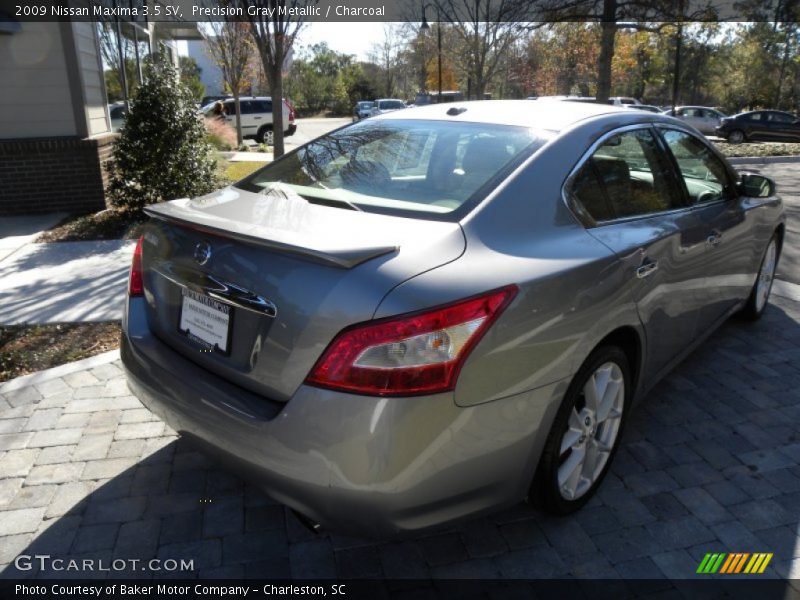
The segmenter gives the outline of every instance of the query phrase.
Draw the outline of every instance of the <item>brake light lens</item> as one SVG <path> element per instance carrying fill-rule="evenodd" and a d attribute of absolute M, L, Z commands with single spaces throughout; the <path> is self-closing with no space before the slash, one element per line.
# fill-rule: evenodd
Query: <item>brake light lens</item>
<path fill-rule="evenodd" d="M 410 396 L 448 391 L 454 388 L 460 370 L 470 352 L 518 292 L 516 285 L 504 288 L 438 308 L 380 320 L 351 327 L 338 334 L 317 362 L 306 381 L 310 385 L 354 393 L 383 396 Z"/>
<path fill-rule="evenodd" d="M 133 255 L 129 278 L 129 286 L 128 290 L 129 296 L 139 296 L 144 293 L 142 263 L 142 246 L 144 237 L 142 235 L 138 240 Z"/>
<path fill-rule="evenodd" d="M 288 118 L 290 123 L 294 121 L 295 119 L 295 110 L 293 106 L 288 100 L 284 99 L 283 101 L 286 106 L 287 107 L 289 112 L 289 116 Z"/>

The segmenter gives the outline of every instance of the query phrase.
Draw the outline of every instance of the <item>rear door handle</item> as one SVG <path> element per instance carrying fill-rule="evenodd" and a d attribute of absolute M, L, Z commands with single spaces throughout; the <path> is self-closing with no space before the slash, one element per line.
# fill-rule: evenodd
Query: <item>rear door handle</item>
<path fill-rule="evenodd" d="M 645 278 L 655 272 L 658 268 L 658 261 L 649 260 L 651 261 L 646 262 L 636 269 L 636 276 L 641 279 Z"/>
<path fill-rule="evenodd" d="M 259 120 L 263 118 L 259 116 L 258 116 L 252 118 L 255 120 Z"/>

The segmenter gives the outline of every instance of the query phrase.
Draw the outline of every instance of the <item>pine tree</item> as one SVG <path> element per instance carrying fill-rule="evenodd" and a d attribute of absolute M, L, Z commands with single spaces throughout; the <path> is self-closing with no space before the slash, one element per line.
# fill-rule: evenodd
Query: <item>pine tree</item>
<path fill-rule="evenodd" d="M 145 80 L 138 89 L 132 101 L 132 106 L 115 145 L 112 159 L 105 163 L 110 177 L 108 192 L 110 200 L 115 206 L 139 209 L 146 205 L 183 197 L 192 197 L 211 192 L 217 184 L 216 163 L 211 154 L 212 149 L 205 139 L 205 128 L 198 116 L 191 93 L 180 80 L 176 70 L 165 57 L 159 56 L 148 62 L 145 68 Z"/>

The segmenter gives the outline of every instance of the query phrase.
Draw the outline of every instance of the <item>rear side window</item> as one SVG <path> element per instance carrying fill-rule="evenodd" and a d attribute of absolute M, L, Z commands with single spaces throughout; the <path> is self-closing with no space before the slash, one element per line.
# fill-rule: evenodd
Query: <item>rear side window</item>
<path fill-rule="evenodd" d="M 618 134 L 609 138 L 597 149 L 576 174 L 571 182 L 570 193 L 596 222 L 645 215 L 683 207 L 666 159 L 649 129 L 639 129 Z"/>
<path fill-rule="evenodd" d="M 684 132 L 673 130 L 664 130 L 663 135 L 666 143 L 674 157 L 685 185 L 690 200 L 692 204 L 711 202 L 730 197 L 733 193 L 733 186 L 723 162 L 701 141 L 695 137 Z"/>
<path fill-rule="evenodd" d="M 253 107 L 252 112 L 255 113 L 272 113 L 272 104 L 271 100 L 258 100 L 252 102 Z"/>

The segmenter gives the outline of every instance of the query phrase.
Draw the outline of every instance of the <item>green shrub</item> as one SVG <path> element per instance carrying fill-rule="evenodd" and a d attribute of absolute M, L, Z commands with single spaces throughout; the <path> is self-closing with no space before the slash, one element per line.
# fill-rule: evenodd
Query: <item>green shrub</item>
<path fill-rule="evenodd" d="M 110 177 L 108 192 L 112 204 L 122 207 L 139 208 L 149 204 L 184 197 L 193 197 L 213 191 L 217 185 L 216 163 L 211 154 L 212 149 L 207 141 L 204 125 L 198 117 L 191 92 L 180 81 L 176 70 L 165 57 L 158 56 L 146 65 L 144 82 L 138 89 L 132 101 L 132 109 L 128 115 L 115 145 L 112 159 L 105 163 Z"/>

